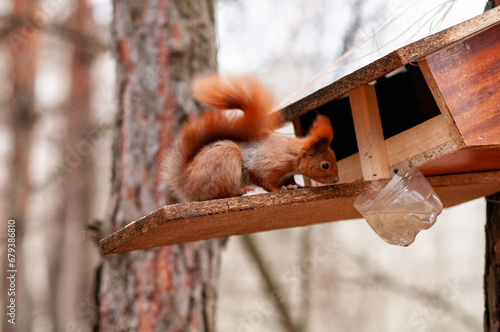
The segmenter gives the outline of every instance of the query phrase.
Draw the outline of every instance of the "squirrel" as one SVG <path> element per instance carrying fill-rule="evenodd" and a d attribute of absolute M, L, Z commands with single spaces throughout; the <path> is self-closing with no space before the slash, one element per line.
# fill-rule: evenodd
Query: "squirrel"
<path fill-rule="evenodd" d="M 316 117 L 307 137 L 295 137 L 278 135 L 271 132 L 282 125 L 279 113 L 271 113 L 274 98 L 259 81 L 251 77 L 233 77 L 223 79 L 216 75 L 197 78 L 192 85 L 193 98 L 213 108 L 204 112 L 195 120 L 186 124 L 166 156 L 163 166 L 163 172 L 171 191 L 182 201 L 198 201 L 239 196 L 258 186 L 269 192 L 296 188 L 297 184 L 285 185 L 296 174 L 301 174 L 321 183 L 334 183 L 338 181 L 338 173 L 335 154 L 330 147 L 333 136 L 333 132 L 329 119 L 321 114 Z M 243 110 L 243 115 L 228 112 L 224 110 Z"/>

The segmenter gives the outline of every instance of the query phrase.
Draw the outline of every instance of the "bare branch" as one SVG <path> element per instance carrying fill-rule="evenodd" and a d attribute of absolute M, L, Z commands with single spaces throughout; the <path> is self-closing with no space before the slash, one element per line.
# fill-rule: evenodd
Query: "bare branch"
<path fill-rule="evenodd" d="M 301 284 L 301 315 L 299 325 L 301 332 L 305 332 L 308 331 L 309 321 L 311 306 L 311 277 L 303 278 Z M 301 252 L 302 254 L 301 261 L 305 262 L 310 260 L 312 255 L 312 246 L 311 242 L 312 236 L 312 227 L 305 227 L 302 231 L 300 242 L 301 242 Z"/>
<path fill-rule="evenodd" d="M 355 0 L 353 6 L 355 15 L 350 24 L 345 34 L 344 33 L 343 44 L 341 54 L 343 54 L 350 50 L 352 47 L 357 34 L 361 26 L 361 19 L 362 21 L 361 12 L 361 8 L 363 8 L 364 0 Z"/>
<path fill-rule="evenodd" d="M 381 286 L 397 295 L 410 298 L 421 302 L 425 304 L 431 303 L 437 299 L 443 300 L 443 293 L 438 292 L 423 288 L 415 285 L 402 283 L 401 280 L 398 280 L 391 275 L 381 271 L 377 271 L 367 266 L 366 259 L 344 251 L 343 254 L 361 267 L 365 268 L 368 273 L 368 281 L 373 285 Z M 455 318 L 457 322 L 463 326 L 472 330 L 480 324 L 474 316 L 455 303 L 452 303 L 448 300 L 445 305 L 442 306 L 441 310 L 445 313 Z M 344 280 L 345 282 L 362 283 L 367 281 L 366 277 L 353 278 Z"/>
<path fill-rule="evenodd" d="M 264 282 L 267 293 L 272 297 L 273 302 L 277 307 L 281 315 L 283 327 L 288 331 L 293 332 L 299 332 L 299 329 L 295 325 L 292 320 L 289 307 L 282 296 L 274 296 L 281 290 L 269 272 L 269 268 L 263 260 L 262 256 L 253 240 L 252 236 L 248 235 L 244 235 L 241 237 L 247 251 L 255 262 Z"/>
<path fill-rule="evenodd" d="M 76 44 L 92 50 L 96 52 L 107 52 L 111 47 L 105 42 L 95 35 L 91 35 L 81 30 L 71 28 L 66 25 L 53 22 L 41 22 L 33 17 L 24 15 L 6 15 L 0 17 L 0 40 L 5 38 L 14 37 L 12 34 L 22 34 L 14 36 L 17 38 L 21 38 L 26 39 L 31 38 L 34 29 L 52 34 Z"/>

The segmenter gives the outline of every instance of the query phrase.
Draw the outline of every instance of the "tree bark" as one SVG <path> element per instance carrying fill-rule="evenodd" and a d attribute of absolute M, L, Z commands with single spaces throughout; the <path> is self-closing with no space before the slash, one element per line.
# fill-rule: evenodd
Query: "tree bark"
<path fill-rule="evenodd" d="M 493 8 L 500 5 L 500 0 L 488 0 L 485 7 L 485 11 Z"/>
<path fill-rule="evenodd" d="M 484 284 L 485 300 L 484 332 L 496 332 L 500 331 L 500 193 L 487 197 L 487 221 L 485 229 L 486 235 L 486 245 L 485 268 Z"/>
<path fill-rule="evenodd" d="M 117 63 L 118 109 L 114 147 L 110 224 L 106 233 L 119 229 L 131 221 L 147 214 L 159 207 L 173 202 L 161 177 L 161 163 L 164 153 L 172 143 L 180 123 L 199 112 L 198 105 L 191 100 L 189 87 L 194 76 L 216 71 L 216 54 L 213 0 L 131 1 L 115 0 L 113 30 Z M 100 317 L 97 328 L 101 331 L 214 331 L 216 285 L 218 278 L 222 240 L 211 240 L 109 256 L 105 257 L 100 278 Z"/>
<path fill-rule="evenodd" d="M 484 328 L 485 332 L 500 332 L 500 193 L 495 194 L 487 197 L 487 220 L 485 228 L 486 240 L 484 287 L 485 299 Z M 484 10 L 486 11 L 500 5 L 500 0 L 488 0 Z"/>

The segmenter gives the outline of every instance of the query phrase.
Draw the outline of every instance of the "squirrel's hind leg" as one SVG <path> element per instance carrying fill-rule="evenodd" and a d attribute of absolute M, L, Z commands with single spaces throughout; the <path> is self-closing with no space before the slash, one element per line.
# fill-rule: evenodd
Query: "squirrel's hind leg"
<path fill-rule="evenodd" d="M 189 196 L 194 200 L 204 200 L 238 196 L 243 194 L 251 188 L 242 183 L 242 158 L 241 153 L 237 144 L 231 141 L 220 141 L 211 144 L 203 148 L 195 157 L 189 165 L 187 169 L 186 187 L 189 192 Z"/>

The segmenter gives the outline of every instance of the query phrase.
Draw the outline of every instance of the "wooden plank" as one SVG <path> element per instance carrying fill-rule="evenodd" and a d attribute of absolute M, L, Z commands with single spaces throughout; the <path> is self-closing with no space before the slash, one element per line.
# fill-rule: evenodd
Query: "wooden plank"
<path fill-rule="evenodd" d="M 348 183 L 358 181 L 363 179 L 363 174 L 362 170 L 360 157 L 359 152 L 350 156 L 339 161 L 338 162 L 339 183 Z"/>
<path fill-rule="evenodd" d="M 102 252 L 106 254 L 123 252 L 194 241 L 262 231 L 308 225 L 325 222 L 351 219 L 360 217 L 359 213 L 354 209 L 353 204 L 358 195 L 369 186 L 371 182 L 357 182 L 357 183 L 334 185 L 299 189 L 295 190 L 208 201 L 170 205 L 161 208 L 103 239 L 100 243 Z M 500 171 L 489 172 L 430 177 L 429 181 L 447 208 L 451 206 L 500 191 Z"/>
<path fill-rule="evenodd" d="M 451 136 L 444 118 L 440 115 L 435 117 L 399 134 L 389 138 L 386 141 L 390 165 L 393 166 L 406 161 L 410 161 L 413 165 L 418 166 L 422 165 L 430 161 L 438 158 L 457 149 Z M 443 149 L 443 145 L 450 146 L 450 148 Z"/>
<path fill-rule="evenodd" d="M 426 61 L 438 88 L 461 135 L 465 144 L 469 146 L 500 145 L 500 23 L 491 28 L 428 56 Z"/>
<path fill-rule="evenodd" d="M 287 106 L 280 111 L 285 121 L 290 121 L 298 117 L 316 109 L 332 101 L 339 99 L 353 89 L 361 85 L 369 83 L 378 78 L 403 66 L 403 64 L 396 51 L 391 53 L 372 63 L 358 70 L 311 94 Z"/>
<path fill-rule="evenodd" d="M 454 206 L 480 197 L 487 196 L 499 191 L 500 179 L 500 171 L 496 171 L 446 175 L 427 177 L 429 181 L 442 201 L 445 208 Z"/>
<path fill-rule="evenodd" d="M 130 224 L 101 241 L 101 246 L 103 253 L 112 253 L 140 249 L 212 238 L 216 238 L 239 234 L 245 234 L 262 231 L 300 226 L 334 220 L 348 219 L 359 216 L 353 205 L 354 200 L 366 187 L 368 183 L 359 183 L 334 186 L 311 187 L 302 189 L 207 201 L 178 204 L 166 206 Z"/>
<path fill-rule="evenodd" d="M 424 175 L 433 175 L 454 174 L 471 172 L 488 171 L 500 169 L 500 147 L 494 148 L 470 149 L 463 149 L 446 155 L 424 165 L 419 168 Z"/>
<path fill-rule="evenodd" d="M 354 89 L 349 92 L 349 97 L 359 153 L 363 175 L 363 179 L 367 181 L 389 178 L 391 177 L 389 165 L 378 105 L 375 88 L 373 85 L 362 85 Z"/>
<path fill-rule="evenodd" d="M 418 61 L 419 67 L 436 102 L 438 106 L 443 117 L 446 121 L 447 126 L 450 133 L 457 145 L 461 147 L 465 147 L 465 142 L 464 144 L 463 138 L 459 131 L 453 118 L 446 102 L 436 81 L 435 80 L 431 70 L 428 65 L 427 61 L 425 59 Z"/>
<path fill-rule="evenodd" d="M 410 163 L 415 166 L 419 167 L 432 161 L 454 152 L 458 149 L 448 129 L 447 122 L 443 116 L 439 115 L 412 128 L 385 140 L 389 165 L 391 169 L 395 168 L 399 168 L 401 163 Z M 352 182 L 363 178 L 359 153 L 338 161 L 340 183 Z M 471 169 L 465 171 L 474 171 L 478 169 Z M 435 173 L 427 173 L 427 175 L 432 175 Z"/>
<path fill-rule="evenodd" d="M 449 45 L 492 26 L 500 21 L 500 7 L 490 10 L 476 17 L 413 43 L 394 51 L 374 62 L 352 73 L 300 100 L 285 107 L 281 112 L 285 121 L 289 121 L 298 117 L 339 98 L 355 88 L 373 81 L 411 62 L 417 61 Z"/>

